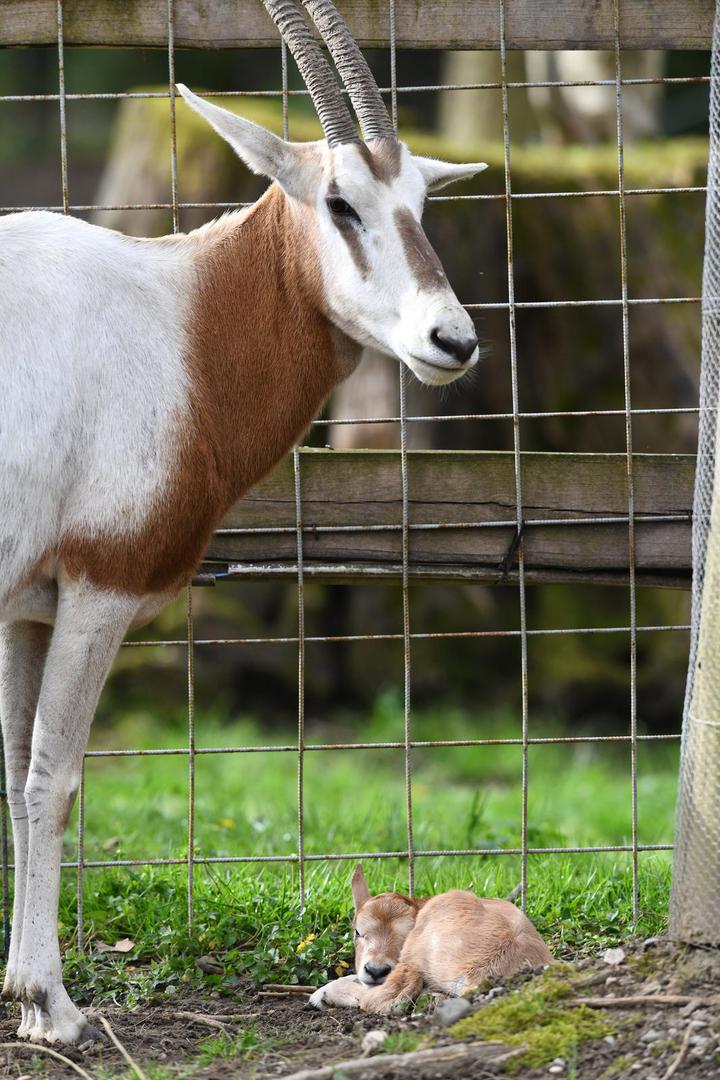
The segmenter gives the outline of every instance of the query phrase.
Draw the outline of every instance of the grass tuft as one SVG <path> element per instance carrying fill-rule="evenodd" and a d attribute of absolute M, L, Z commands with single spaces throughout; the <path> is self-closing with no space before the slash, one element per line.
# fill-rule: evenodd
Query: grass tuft
<path fill-rule="evenodd" d="M 65 871 L 61 897 L 61 941 L 66 950 L 68 980 L 83 1004 L 114 1002 L 133 1009 L 149 1001 L 171 1000 L 185 990 L 240 996 L 248 985 L 271 981 L 318 985 L 347 972 L 352 964 L 350 863 L 306 864 L 307 905 L 301 908 L 295 863 L 195 866 L 193 928 L 187 928 L 187 866 L 88 869 L 84 876 L 85 956 L 75 951 L 76 876 Z M 670 876 L 669 854 L 641 853 L 639 876 L 641 908 L 638 926 L 633 928 L 631 859 L 623 854 L 533 855 L 528 864 L 528 913 L 558 957 L 594 954 L 634 933 L 649 937 L 665 929 Z M 413 759 L 415 846 L 428 850 L 520 846 L 522 752 L 518 745 L 419 749 Z M 201 754 L 196 760 L 196 856 L 293 855 L 297 850 L 296 760 L 292 753 Z M 87 859 L 187 858 L 187 760 L 170 755 L 152 758 L 92 758 L 87 761 L 85 854 Z M 614 747 L 548 745 L 530 748 L 529 842 L 538 847 L 628 843 L 633 833 L 627 754 Z M 403 754 L 381 750 L 306 754 L 305 852 L 402 850 L 407 846 Z M 469 887 L 484 896 L 506 896 L 521 878 L 517 856 L 419 857 L 415 867 L 418 896 Z M 644 745 L 639 781 L 641 807 L 641 843 L 671 839 L 677 763 L 674 747 Z M 417 739 L 515 736 L 515 718 L 442 709 L 416 711 L 413 731 Z M 151 715 L 131 713 L 110 732 L 99 728 L 94 746 L 164 748 L 182 745 L 180 721 L 155 724 Z M 294 737 L 283 731 L 267 733 L 246 717 L 228 724 L 204 715 L 198 722 L 197 746 L 290 745 Z M 388 743 L 402 736 L 402 702 L 384 694 L 369 718 L 345 720 L 348 738 Z M 407 890 L 407 862 L 401 859 L 366 860 L 365 871 L 372 891 Z M 95 942 L 111 943 L 129 937 L 135 946 L 126 954 L 95 950 Z M 206 976 L 194 961 L 206 953 L 219 961 L 223 973 Z M 75 846 L 68 840 L 65 857 L 75 858 Z"/>

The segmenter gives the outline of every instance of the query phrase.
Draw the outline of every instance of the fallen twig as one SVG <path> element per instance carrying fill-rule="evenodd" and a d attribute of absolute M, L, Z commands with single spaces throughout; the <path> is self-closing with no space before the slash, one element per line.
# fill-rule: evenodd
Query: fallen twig
<path fill-rule="evenodd" d="M 696 996 L 651 994 L 616 997 L 584 997 L 572 999 L 569 1003 L 575 1006 L 585 1005 L 592 1008 L 616 1008 L 629 1007 L 637 1005 L 658 1005 L 671 1006 L 688 1004 L 692 1001 L 697 1002 L 698 1007 L 720 1007 L 720 997 L 700 998 Z"/>
<path fill-rule="evenodd" d="M 86 1080 L 93 1080 L 92 1076 L 76 1063 L 61 1053 L 50 1048 L 40 1044 L 17 1042 L 1 1042 L 0 1048 L 5 1049 L 30 1051 L 44 1053 L 61 1062 Z"/>
<path fill-rule="evenodd" d="M 318 988 L 313 986 L 298 984 L 279 984 L 267 983 L 262 986 L 263 991 L 274 992 L 282 991 L 288 993 L 295 993 L 299 994 L 312 993 Z"/>
<path fill-rule="evenodd" d="M 688 1025 L 679 1051 L 664 1074 L 661 1080 L 671 1080 L 684 1061 L 689 1048 L 689 1042 L 692 1031 L 697 1026 L 695 1021 L 691 1020 Z"/>
<path fill-rule="evenodd" d="M 286 1077 L 286 1080 L 330 1080 L 340 1073 L 350 1076 L 361 1073 L 366 1076 L 387 1071 L 407 1068 L 414 1074 L 416 1067 L 426 1064 L 430 1065 L 448 1062 L 455 1063 L 471 1058 L 479 1062 L 484 1061 L 489 1065 L 502 1065 L 525 1052 L 525 1047 L 509 1050 L 506 1044 L 495 1042 L 476 1042 L 450 1045 L 402 1054 L 379 1054 L 371 1058 L 363 1057 L 339 1062 L 316 1069 L 301 1070 Z"/>
<path fill-rule="evenodd" d="M 97 1018 L 103 1027 L 107 1034 L 130 1068 L 136 1075 L 139 1080 L 147 1080 L 146 1075 L 125 1048 L 116 1035 L 107 1019 L 98 1013 Z"/>
<path fill-rule="evenodd" d="M 276 998 L 293 997 L 297 998 L 302 997 L 307 997 L 318 988 L 313 987 L 312 990 L 305 990 L 301 993 L 285 988 L 281 990 L 264 990 L 258 991 L 257 996 L 265 998 Z"/>
<path fill-rule="evenodd" d="M 220 1016 L 205 1015 L 188 1011 L 178 1011 L 171 1014 L 173 1018 L 188 1021 L 192 1023 L 202 1024 L 226 1032 L 228 1023 L 241 1018 L 224 1015 Z"/>

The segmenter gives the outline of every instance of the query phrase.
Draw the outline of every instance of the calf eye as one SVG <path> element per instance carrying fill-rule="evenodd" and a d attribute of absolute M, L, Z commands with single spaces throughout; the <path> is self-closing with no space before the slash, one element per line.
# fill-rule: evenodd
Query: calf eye
<path fill-rule="evenodd" d="M 341 217 L 348 217 L 359 222 L 359 216 L 355 211 L 344 199 L 334 196 L 327 199 L 327 205 L 332 214 Z"/>

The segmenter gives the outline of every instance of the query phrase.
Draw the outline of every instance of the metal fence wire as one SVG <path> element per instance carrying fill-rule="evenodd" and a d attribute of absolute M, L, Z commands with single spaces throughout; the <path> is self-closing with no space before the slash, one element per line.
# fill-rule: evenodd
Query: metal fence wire
<path fill-rule="evenodd" d="M 395 422 L 400 429 L 401 518 L 395 525 L 379 526 L 401 532 L 402 632 L 396 633 L 345 635 L 306 635 L 303 544 L 302 453 L 293 452 L 298 620 L 296 636 L 195 639 L 192 588 L 186 589 L 186 638 L 125 642 L 125 648 L 185 647 L 187 658 L 187 745 L 166 749 L 88 750 L 87 759 L 172 755 L 188 759 L 187 857 L 181 858 L 87 859 L 84 851 L 86 783 L 80 785 L 76 858 L 62 864 L 77 873 L 77 945 L 83 950 L 85 870 L 124 867 L 187 865 L 187 918 L 192 925 L 195 868 L 210 864 L 285 863 L 297 866 L 301 899 L 305 900 L 305 870 L 308 863 L 378 858 L 406 860 L 409 892 L 414 892 L 415 860 L 438 856 L 520 856 L 523 906 L 530 886 L 528 864 L 532 855 L 615 852 L 628 853 L 632 863 L 632 906 L 636 917 L 639 910 L 639 852 L 672 850 L 672 843 L 640 844 L 638 829 L 638 745 L 643 742 L 679 739 L 679 733 L 655 736 L 637 732 L 637 644 L 640 633 L 689 631 L 685 624 L 638 625 L 635 555 L 636 508 L 633 463 L 633 419 L 638 416 L 698 412 L 697 407 L 632 408 L 629 310 L 640 305 L 700 304 L 700 296 L 636 298 L 628 296 L 626 200 L 663 193 L 705 193 L 705 186 L 625 187 L 622 95 L 627 86 L 707 82 L 708 77 L 624 79 L 620 32 L 621 0 L 616 0 L 614 11 L 614 79 L 513 81 L 508 78 L 505 19 L 513 0 L 497 0 L 501 76 L 498 81 L 412 86 L 398 86 L 395 1 L 387 0 L 387 37 L 390 49 L 390 85 L 384 88 L 397 127 L 398 100 L 407 94 L 485 89 L 500 91 L 504 156 L 504 191 L 498 194 L 430 196 L 433 202 L 497 201 L 504 204 L 507 259 L 507 301 L 465 305 L 473 313 L 493 308 L 508 311 L 512 411 L 434 416 L 408 414 L 405 370 L 400 368 L 399 415 L 316 421 L 317 425 Z M 414 423 L 443 423 L 452 420 L 504 420 L 513 424 L 514 514 L 511 520 L 450 527 L 509 527 L 514 530 L 519 629 L 421 633 L 412 629 L 409 567 L 412 530 L 437 527 L 435 523 L 411 524 L 409 510 L 408 429 Z M 627 527 L 628 557 L 627 622 L 623 626 L 540 629 L 528 627 L 523 530 L 538 523 L 525 514 L 521 467 L 522 421 L 592 416 L 619 416 L 624 420 L 627 513 L 586 521 L 589 528 L 612 522 Z M 26 209 L 50 209 L 65 213 L 123 209 L 166 209 L 172 212 L 173 231 L 178 231 L 180 210 L 200 207 L 222 211 L 242 204 L 226 202 L 184 202 L 179 199 L 175 107 L 174 0 L 167 0 L 168 92 L 68 93 L 65 85 L 63 0 L 57 0 L 58 93 L 0 96 L 0 103 L 45 100 L 58 109 L 62 204 L 53 206 L 1 206 L 2 213 Z M 427 850 L 416 847 L 413 829 L 413 751 L 426 747 L 520 746 L 522 755 L 520 846 Z M 617 154 L 617 183 L 604 190 L 521 192 L 513 191 L 509 91 L 516 88 L 591 87 L 614 87 Z M 490 637 L 516 638 L 520 643 L 521 737 L 422 741 L 412 736 L 413 643 L 436 638 L 481 640 Z M 612 306 L 621 311 L 624 405 L 619 409 L 523 411 L 520 406 L 516 313 L 522 309 L 554 309 Z M 172 165 L 169 201 L 110 206 L 73 202 L 68 179 L 67 101 L 160 97 L 168 100 L 168 151 Z M 617 241 L 621 274 L 620 296 L 582 300 L 522 301 L 516 299 L 513 259 L 513 212 L 517 201 L 537 199 L 584 199 L 607 196 L 618 200 Z M 285 745 L 196 746 L 194 661 L 196 648 L 296 644 L 298 663 L 297 739 Z M 630 843 L 588 846 L 532 846 L 528 831 L 529 748 L 535 745 L 576 744 L 624 744 L 629 750 L 628 798 L 631 814 Z M 282 854 L 213 856 L 195 852 L 195 768 L 199 755 L 277 753 L 296 757 L 297 833 L 294 849 Z M 402 850 L 307 853 L 304 846 L 305 756 L 311 752 L 399 749 L 404 754 L 406 845 Z M 528 643 L 533 636 L 575 634 L 629 634 L 629 730 L 626 735 L 531 736 L 528 685 Z M 305 729 L 305 672 L 307 643 L 342 641 L 401 641 L 404 724 L 402 740 L 378 742 L 308 742 Z M 284 133 L 287 138 L 289 98 L 307 92 L 288 88 L 287 50 L 280 43 L 282 87 L 268 91 L 232 91 L 212 96 L 239 97 L 259 94 L 282 99 Z M 3 904 L 6 929 L 8 921 L 8 870 L 6 806 L 2 801 Z M 257 566 L 258 576 L 273 577 L 273 568 Z M 643 520 L 676 520 L 670 515 L 644 516 Z M 579 524 L 554 518 L 552 524 Z M 373 526 L 346 526 L 362 531 Z"/>

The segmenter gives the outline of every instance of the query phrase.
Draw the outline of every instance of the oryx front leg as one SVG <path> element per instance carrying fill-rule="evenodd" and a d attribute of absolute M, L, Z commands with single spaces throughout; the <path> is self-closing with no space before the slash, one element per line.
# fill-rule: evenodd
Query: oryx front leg
<path fill-rule="evenodd" d="M 103 683 L 137 606 L 137 599 L 97 590 L 84 583 L 66 583 L 61 590 L 55 627 L 48 651 L 33 731 L 31 761 L 25 789 L 29 833 L 25 905 L 15 983 L 15 995 L 34 1010 L 34 1022 L 27 1033 L 32 1041 L 82 1043 L 96 1034 L 72 1002 L 63 987 L 57 925 L 62 839 L 80 782 L 84 752 L 91 722 Z"/>
<path fill-rule="evenodd" d="M 16 998 L 16 977 L 22 931 L 26 884 L 28 837 L 28 817 L 24 793 L 30 761 L 33 724 L 51 630 L 49 626 L 28 622 L 17 622 L 0 625 L 0 718 L 3 736 L 7 791 L 13 835 L 14 877 L 12 930 L 2 995 L 6 999 Z M 19 1036 L 27 1035 L 34 1020 L 34 1008 L 23 1004 Z"/>

